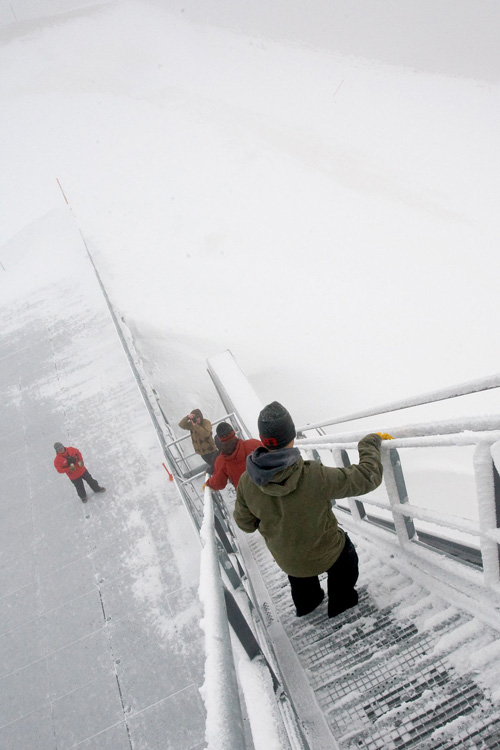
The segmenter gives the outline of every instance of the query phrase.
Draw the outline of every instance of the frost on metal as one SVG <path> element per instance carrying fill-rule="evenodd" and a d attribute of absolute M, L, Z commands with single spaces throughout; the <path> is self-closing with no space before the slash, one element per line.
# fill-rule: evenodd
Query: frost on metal
<path fill-rule="evenodd" d="M 207 712 L 206 737 L 208 750 L 232 750 L 236 747 L 244 747 L 242 721 L 228 621 L 225 606 L 216 547 L 211 491 L 206 487 L 204 498 L 204 518 L 200 533 L 203 545 L 201 556 L 199 593 L 204 609 L 204 615 L 201 624 L 205 634 L 205 680 L 201 690 Z"/>
<path fill-rule="evenodd" d="M 496 530 L 497 526 L 494 490 L 494 482 L 492 456 L 490 445 L 485 444 L 476 446 L 474 459 L 477 499 L 479 514 L 479 524 L 481 533 L 481 546 L 485 584 L 491 586 L 499 583 L 499 561 L 498 544 L 487 533 Z"/>

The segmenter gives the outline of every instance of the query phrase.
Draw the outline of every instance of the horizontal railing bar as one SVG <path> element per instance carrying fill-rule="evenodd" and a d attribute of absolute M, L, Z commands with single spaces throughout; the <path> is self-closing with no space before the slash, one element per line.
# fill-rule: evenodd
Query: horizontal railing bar
<path fill-rule="evenodd" d="M 392 511 L 406 516 L 437 525 L 446 527 L 455 531 L 459 531 L 470 535 L 479 537 L 484 535 L 477 526 L 471 526 L 472 522 L 457 516 L 443 516 L 434 512 L 425 510 L 421 510 L 415 506 L 409 504 L 399 505 L 392 506 Z M 459 523 L 455 522 L 455 519 L 459 519 Z"/>
<path fill-rule="evenodd" d="M 304 426 L 298 431 L 305 431 L 353 421 L 371 416 L 375 416 L 412 407 L 418 406 L 484 391 L 500 387 L 500 373 L 447 388 L 431 391 L 417 396 L 399 400 L 377 407 L 360 411 L 340 417 Z"/>
<path fill-rule="evenodd" d="M 191 438 L 191 434 L 190 433 L 188 434 L 183 436 L 167 444 L 167 447 L 171 447 L 187 440 Z"/>
<path fill-rule="evenodd" d="M 488 443 L 492 444 L 500 440 L 500 430 L 494 430 L 490 432 L 474 432 L 470 431 L 443 435 L 437 435 L 400 438 L 396 438 L 382 442 L 382 450 L 402 448 L 464 446 Z M 297 447 L 306 449 L 329 450 L 341 448 L 348 449 L 356 449 L 359 442 L 346 442 L 335 435 L 329 435 L 322 438 L 301 439 L 297 441 Z"/>
<path fill-rule="evenodd" d="M 370 495 L 365 495 L 361 498 L 358 498 L 363 504 L 393 513 L 394 512 L 426 522 L 431 523 L 475 536 L 487 536 L 487 534 L 481 532 L 477 526 L 469 526 L 474 522 L 459 516 L 449 515 L 445 515 L 417 507 L 406 503 L 401 505 L 393 505 L 370 497 Z M 454 519 L 459 519 L 457 524 Z M 343 509 L 341 504 L 339 509 Z"/>
<path fill-rule="evenodd" d="M 392 506 L 387 502 L 382 501 L 372 498 L 369 494 L 361 497 L 354 497 L 358 500 L 364 504 L 368 504 L 375 507 L 392 512 Z M 342 501 L 346 501 L 350 498 L 342 498 L 335 503 L 337 504 Z"/>
<path fill-rule="evenodd" d="M 190 458 L 197 456 L 196 452 L 193 451 L 192 453 L 184 455 L 182 455 L 175 459 L 176 462 L 179 463 L 186 461 Z"/>
<path fill-rule="evenodd" d="M 500 414 L 488 416 L 481 415 L 471 418 L 452 419 L 444 421 L 435 421 L 431 423 L 424 423 L 391 427 L 384 425 L 382 430 L 389 433 L 395 437 L 416 437 L 447 434 L 455 434 L 466 431 L 477 432 L 485 431 L 500 430 Z M 353 431 L 346 433 L 332 433 L 314 436 L 310 438 L 301 438 L 297 440 L 297 444 L 304 444 L 308 442 L 325 442 L 334 435 L 336 441 L 346 442 L 358 440 L 365 436 L 371 430 L 365 429 L 361 431 Z M 378 431 L 372 428 L 371 432 Z"/>
<path fill-rule="evenodd" d="M 204 470 L 196 474 L 183 480 L 179 479 L 178 482 L 182 485 L 192 482 L 193 480 L 205 475 L 206 471 Z"/>

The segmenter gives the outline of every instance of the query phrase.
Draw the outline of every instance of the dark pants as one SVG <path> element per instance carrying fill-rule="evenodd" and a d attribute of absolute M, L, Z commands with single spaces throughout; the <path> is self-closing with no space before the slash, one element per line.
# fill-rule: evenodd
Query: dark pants
<path fill-rule="evenodd" d="M 100 488 L 98 483 L 91 475 L 87 469 L 84 474 L 80 477 L 76 479 L 70 478 L 72 482 L 75 486 L 77 492 L 80 499 L 86 497 L 86 493 L 83 482 L 84 479 L 94 492 L 97 492 Z"/>
<path fill-rule="evenodd" d="M 213 474 L 214 472 L 214 467 L 215 461 L 219 454 L 219 450 L 217 450 L 207 454 L 201 456 L 204 461 L 209 465 L 210 469 L 209 473 Z"/>
<path fill-rule="evenodd" d="M 327 570 L 328 578 L 327 584 L 328 592 L 328 616 L 333 617 L 358 603 L 358 595 L 354 587 L 359 575 L 357 554 L 353 544 L 346 533 L 345 546 L 336 562 Z M 313 611 L 323 601 L 324 593 L 317 576 L 302 578 L 288 576 L 291 587 L 292 598 L 296 607 L 297 616 L 303 616 Z"/>

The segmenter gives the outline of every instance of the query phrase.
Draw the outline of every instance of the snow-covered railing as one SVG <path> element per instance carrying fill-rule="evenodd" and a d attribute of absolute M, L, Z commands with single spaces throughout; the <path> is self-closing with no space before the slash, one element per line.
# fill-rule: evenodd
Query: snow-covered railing
<path fill-rule="evenodd" d="M 449 399 L 493 389 L 500 387 L 500 372 L 480 379 L 425 393 L 418 396 L 410 397 L 379 406 L 317 423 L 307 425 L 299 429 L 299 432 L 305 432 L 309 430 L 323 428 L 383 414 Z"/>
<path fill-rule="evenodd" d="M 238 559 L 235 567 L 230 567 L 228 553 L 232 556 L 238 551 L 233 546 L 226 516 L 215 494 L 206 486 L 204 493 L 204 518 L 200 532 L 203 548 L 201 557 L 200 598 L 204 607 L 203 628 L 205 632 L 206 656 L 205 681 L 202 693 L 207 711 L 206 738 L 209 750 L 244 749 L 247 745 L 241 735 L 241 704 L 239 700 L 238 681 L 250 723 L 253 750 L 307 750 L 308 746 L 301 733 L 298 720 L 280 681 L 267 660 L 250 624 L 253 605 L 243 584 L 246 576 Z M 242 608 L 237 601 L 237 591 L 247 604 Z M 234 575 L 237 569 L 241 575 Z"/>
<path fill-rule="evenodd" d="M 204 495 L 204 518 L 200 534 L 203 546 L 201 555 L 200 576 L 200 597 L 204 610 L 202 625 L 205 635 L 205 680 L 202 693 L 207 712 L 206 731 L 207 750 L 232 750 L 246 747 L 243 728 L 243 723 L 228 621 L 224 598 L 223 586 L 220 575 L 214 523 L 214 511 L 211 491 L 206 487 Z"/>
<path fill-rule="evenodd" d="M 371 493 L 360 498 L 348 498 L 347 503 L 353 518 L 357 523 L 379 523 L 376 517 L 369 517 L 365 505 L 390 512 L 393 526 L 402 547 L 409 552 L 412 544 L 421 543 L 413 521 L 421 521 L 447 530 L 448 541 L 456 532 L 477 538 L 481 558 L 484 585 L 495 588 L 500 583 L 500 485 L 498 469 L 500 465 L 500 429 L 472 430 L 471 425 L 481 423 L 479 419 L 443 424 L 443 429 L 448 428 L 448 434 L 436 434 L 436 424 L 399 428 L 390 431 L 396 439 L 382 442 L 382 458 L 388 502 L 372 497 Z M 474 446 L 473 468 L 475 481 L 478 523 L 448 513 L 422 508 L 410 503 L 404 479 L 402 463 L 398 449 L 440 448 L 451 446 Z M 310 458 L 324 457 L 324 451 L 332 455 L 335 465 L 343 467 L 351 465 L 346 451 L 356 449 L 362 433 L 344 435 L 328 435 L 297 440 L 297 445 Z M 489 424 L 498 426 L 500 422 L 498 416 L 486 420 Z M 451 432 L 459 425 L 468 427 L 467 431 Z M 398 437 L 399 432 L 405 432 L 405 437 Z"/>

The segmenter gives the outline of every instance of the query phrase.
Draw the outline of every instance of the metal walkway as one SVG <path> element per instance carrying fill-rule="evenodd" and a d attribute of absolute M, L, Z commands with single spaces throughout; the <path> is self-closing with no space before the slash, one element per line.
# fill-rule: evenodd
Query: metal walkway
<path fill-rule="evenodd" d="M 481 688 L 481 671 L 487 669 L 500 676 L 500 633 L 466 614 L 437 595 L 420 587 L 377 552 L 377 544 L 358 535 L 349 518 L 339 512 L 341 523 L 349 532 L 357 548 L 360 559 L 360 605 L 331 621 L 327 616 L 325 601 L 314 613 L 296 619 L 286 576 L 276 565 L 258 534 L 249 535 L 248 542 L 280 619 L 305 671 L 333 735 L 342 750 L 450 750 L 454 748 L 500 748 L 500 701 L 493 702 L 487 690 Z M 492 660 L 490 645 L 496 641 L 496 659 Z M 463 647 L 469 650 L 470 658 L 464 662 Z"/>

